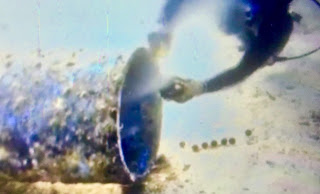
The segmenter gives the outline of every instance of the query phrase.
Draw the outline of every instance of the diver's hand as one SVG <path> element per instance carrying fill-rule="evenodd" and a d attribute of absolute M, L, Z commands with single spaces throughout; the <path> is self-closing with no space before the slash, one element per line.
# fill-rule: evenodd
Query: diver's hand
<path fill-rule="evenodd" d="M 169 100 L 173 100 L 180 103 L 183 103 L 189 100 L 195 96 L 199 95 L 203 93 L 203 84 L 197 81 L 188 79 L 184 79 L 177 77 L 173 77 L 161 90 L 161 95 L 164 99 Z"/>

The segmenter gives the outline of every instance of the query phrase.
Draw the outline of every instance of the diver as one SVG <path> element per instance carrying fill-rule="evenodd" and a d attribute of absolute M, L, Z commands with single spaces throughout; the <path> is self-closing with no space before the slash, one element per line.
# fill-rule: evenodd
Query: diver
<path fill-rule="evenodd" d="M 293 25 L 294 21 L 299 23 L 302 17 L 296 13 L 289 13 L 289 7 L 292 0 L 238 0 L 240 1 L 249 4 L 250 10 L 244 11 L 243 13 L 247 19 L 242 27 L 234 27 L 234 23 L 232 21 L 238 16 L 239 12 L 238 5 L 235 4 L 224 21 L 225 33 L 234 34 L 238 36 L 244 44 L 244 54 L 237 66 L 225 71 L 214 77 L 203 82 L 189 79 L 184 79 L 177 77 L 170 79 L 161 90 L 161 94 L 164 99 L 171 100 L 181 103 L 185 102 L 196 96 L 217 91 L 232 86 L 241 82 L 251 75 L 257 70 L 267 65 L 272 65 L 276 62 L 300 58 L 311 54 L 319 50 L 320 50 L 320 47 L 308 53 L 295 57 L 279 57 L 278 55 L 286 45 L 293 30 Z M 170 12 L 169 12 L 163 15 L 171 19 L 175 16 Z M 165 9 L 170 10 L 169 1 Z"/>

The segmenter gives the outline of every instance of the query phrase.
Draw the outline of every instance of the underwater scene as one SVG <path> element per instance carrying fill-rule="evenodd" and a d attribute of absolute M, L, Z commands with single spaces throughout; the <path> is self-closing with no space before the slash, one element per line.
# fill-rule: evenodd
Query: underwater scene
<path fill-rule="evenodd" d="M 12 0 L 0 0 L 0 194 L 101 194 L 190 194 L 267 194 L 271 193 L 320 194 L 320 0 L 91 0 L 34 0 L 30 1 Z"/>

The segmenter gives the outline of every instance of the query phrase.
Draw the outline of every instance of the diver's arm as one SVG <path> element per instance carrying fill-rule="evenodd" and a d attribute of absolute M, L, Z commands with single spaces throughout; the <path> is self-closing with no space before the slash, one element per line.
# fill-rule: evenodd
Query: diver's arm
<path fill-rule="evenodd" d="M 251 42 L 240 62 L 236 67 L 228 70 L 204 82 L 178 78 L 174 78 L 164 85 L 160 92 L 163 98 L 169 100 L 173 100 L 180 103 L 186 102 L 196 96 L 206 93 L 214 92 L 239 83 L 244 80 L 258 69 L 265 65 L 269 60 L 274 58 L 283 49 L 287 42 L 293 29 L 292 18 L 288 15 L 281 15 L 281 18 L 277 18 L 276 22 L 273 17 L 268 20 L 265 20 L 261 23 L 256 40 Z M 276 60 L 272 62 L 278 61 Z"/>
<path fill-rule="evenodd" d="M 217 91 L 222 89 L 236 84 L 239 83 L 244 80 L 259 68 L 263 66 L 265 64 L 269 57 L 259 53 L 256 51 L 247 51 L 240 62 L 239 65 L 220 74 L 204 82 L 203 83 L 203 92 L 201 93 L 208 93 Z"/>
<path fill-rule="evenodd" d="M 251 52 L 247 51 L 243 57 L 239 65 L 236 67 L 226 71 L 215 77 L 204 82 L 201 82 L 189 79 L 184 79 L 177 77 L 175 77 L 168 81 L 160 91 L 163 98 L 169 100 L 173 100 L 177 102 L 182 103 L 192 98 L 203 94 L 217 91 L 226 87 L 231 86 L 238 83 L 242 81 L 250 75 L 265 63 L 269 57 L 259 51 L 253 49 Z"/>

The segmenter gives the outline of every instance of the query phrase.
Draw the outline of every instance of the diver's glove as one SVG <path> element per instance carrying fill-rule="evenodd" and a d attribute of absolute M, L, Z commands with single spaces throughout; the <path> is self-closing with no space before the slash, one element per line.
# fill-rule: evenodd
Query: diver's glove
<path fill-rule="evenodd" d="M 204 91 L 204 85 L 200 82 L 194 80 L 188 79 L 184 79 L 177 77 L 173 77 L 175 78 L 170 79 L 160 91 L 163 98 L 167 100 L 173 100 L 180 103 L 183 103 L 191 99 L 195 96 L 197 96 L 203 93 Z"/>

